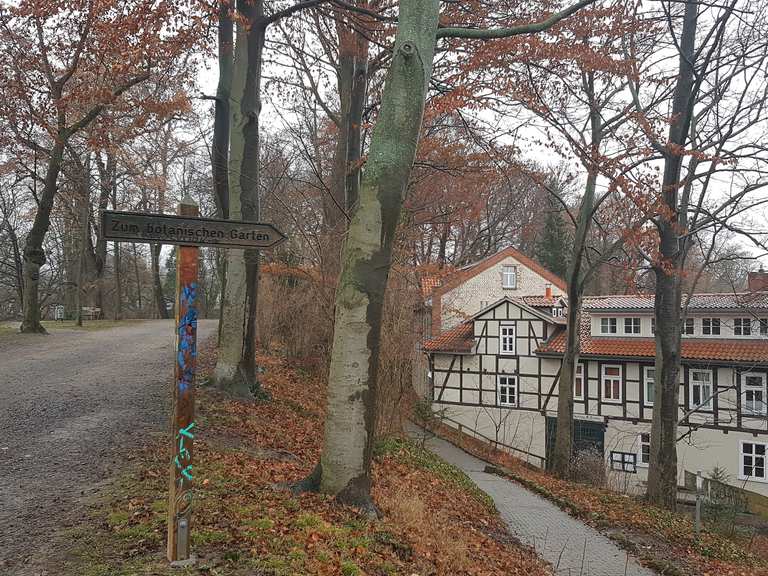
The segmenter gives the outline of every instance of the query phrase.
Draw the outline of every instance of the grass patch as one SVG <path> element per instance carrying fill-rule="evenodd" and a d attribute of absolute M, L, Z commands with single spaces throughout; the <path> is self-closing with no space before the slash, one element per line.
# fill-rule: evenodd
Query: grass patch
<path fill-rule="evenodd" d="M 464 472 L 448 463 L 433 453 L 423 448 L 412 440 L 394 437 L 390 437 L 379 442 L 376 447 L 375 452 L 376 456 L 384 456 L 389 455 L 405 463 L 430 472 L 441 479 L 454 485 L 468 492 L 481 502 L 491 511 L 496 512 L 495 504 L 492 499 L 475 484 Z"/>

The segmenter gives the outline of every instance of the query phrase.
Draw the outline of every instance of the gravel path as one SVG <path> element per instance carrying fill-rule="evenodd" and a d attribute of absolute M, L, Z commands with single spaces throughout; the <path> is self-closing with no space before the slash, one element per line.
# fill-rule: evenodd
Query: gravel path
<path fill-rule="evenodd" d="M 148 436 L 164 432 L 168 421 L 169 383 L 172 373 L 174 332 L 172 321 L 149 321 L 96 331 L 56 331 L 48 335 L 4 336 L 0 342 L 0 575 L 22 575 L 47 553 L 47 542 L 53 534 L 82 518 L 84 496 L 90 496 L 121 469 L 121 453 L 142 443 Z M 199 340 L 213 333 L 216 321 L 200 321 Z"/>
<path fill-rule="evenodd" d="M 494 500 L 496 506 L 511 532 L 524 543 L 534 547 L 541 557 L 551 563 L 557 576 L 655 576 L 655 572 L 643 567 L 610 540 L 589 526 L 570 516 L 551 503 L 512 481 L 484 472 L 485 463 L 443 440 L 435 438 L 427 440 L 426 447 L 448 462 L 464 471 L 476 484 Z"/>

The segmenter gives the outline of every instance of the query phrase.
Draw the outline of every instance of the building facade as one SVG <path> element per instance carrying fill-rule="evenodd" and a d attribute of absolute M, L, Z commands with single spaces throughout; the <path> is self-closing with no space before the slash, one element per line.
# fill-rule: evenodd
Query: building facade
<path fill-rule="evenodd" d="M 433 408 L 442 414 L 446 422 L 489 440 L 537 466 L 545 466 L 554 442 L 560 364 L 565 345 L 564 322 L 567 307 L 562 297 L 552 294 L 529 296 L 507 294 L 424 343 Z M 691 297 L 684 320 L 680 388 L 678 460 L 681 485 L 686 472 L 710 474 L 716 467 L 733 484 L 768 497 L 768 414 L 768 292 L 733 294 L 696 294 Z M 614 488 L 639 491 L 647 478 L 654 391 L 655 355 L 653 296 L 602 296 L 585 298 L 581 322 L 581 353 L 574 382 L 575 448 L 581 452 L 587 448 L 604 459 Z"/>

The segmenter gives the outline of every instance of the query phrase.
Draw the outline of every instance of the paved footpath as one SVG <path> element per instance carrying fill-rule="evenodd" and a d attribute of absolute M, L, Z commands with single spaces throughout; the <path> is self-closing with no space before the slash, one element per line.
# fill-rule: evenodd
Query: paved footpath
<path fill-rule="evenodd" d="M 427 441 L 427 448 L 451 464 L 461 469 L 485 492 L 491 497 L 511 532 L 524 543 L 535 548 L 540 557 L 551 563 L 557 576 L 656 576 L 655 572 L 643 567 L 608 538 L 562 511 L 555 505 L 514 482 L 496 475 L 483 472 L 486 464 L 444 440 L 434 438 Z"/>

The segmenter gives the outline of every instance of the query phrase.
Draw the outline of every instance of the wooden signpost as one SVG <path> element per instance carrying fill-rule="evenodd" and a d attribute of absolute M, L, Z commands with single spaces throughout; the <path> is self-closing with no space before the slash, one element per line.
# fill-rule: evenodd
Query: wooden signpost
<path fill-rule="evenodd" d="M 193 200 L 186 198 L 179 204 L 178 216 L 108 211 L 103 211 L 102 228 L 107 239 L 117 241 L 177 244 L 176 321 L 176 337 L 171 434 L 172 439 L 170 468 L 167 543 L 167 557 L 172 565 L 181 567 L 192 564 L 195 560 L 190 550 L 193 469 L 193 442 L 196 434 L 194 412 L 194 390 L 197 347 L 198 293 L 198 268 L 199 246 L 251 248 L 270 248 L 285 240 L 285 236 L 271 225 L 266 224 L 198 218 L 198 206 Z"/>

